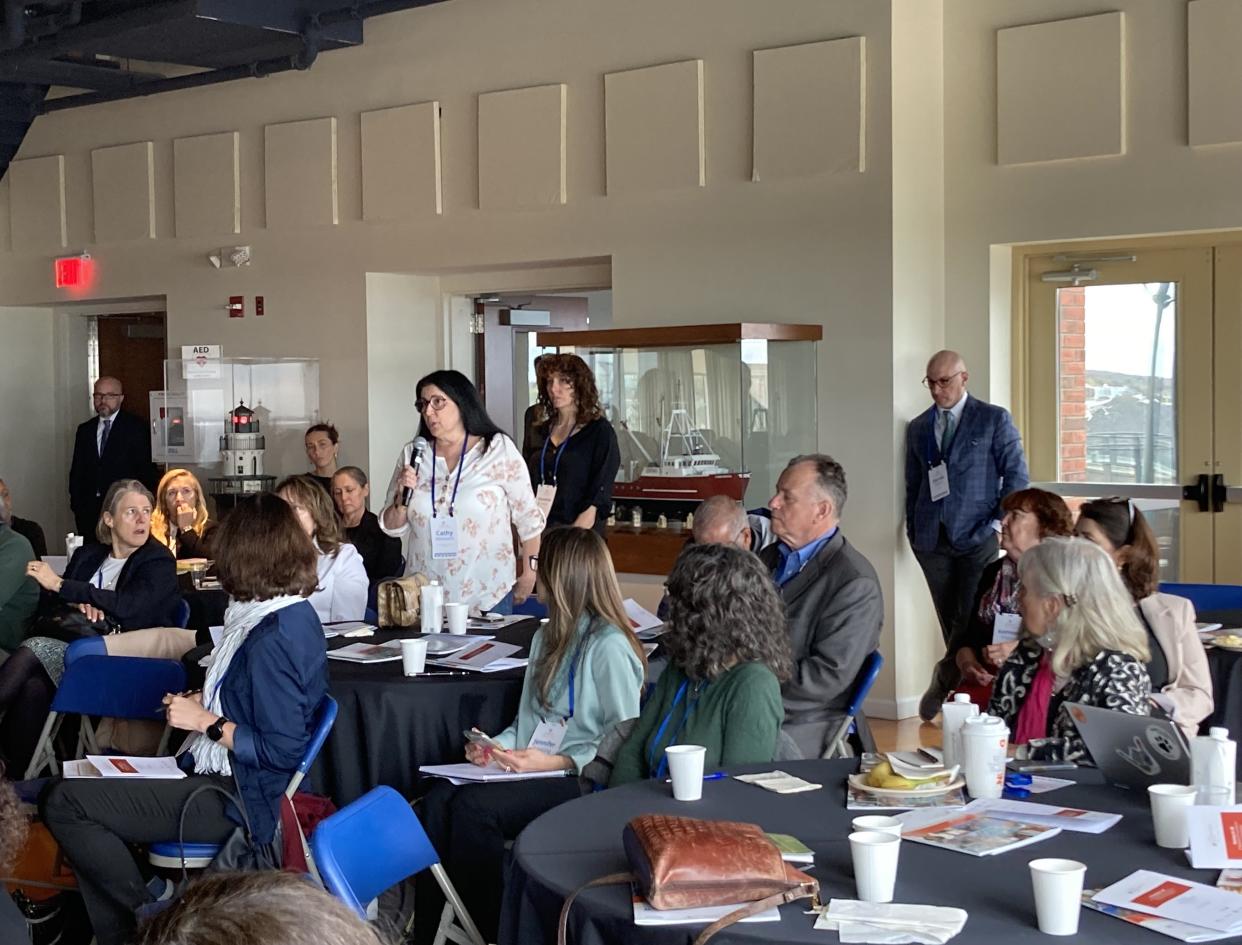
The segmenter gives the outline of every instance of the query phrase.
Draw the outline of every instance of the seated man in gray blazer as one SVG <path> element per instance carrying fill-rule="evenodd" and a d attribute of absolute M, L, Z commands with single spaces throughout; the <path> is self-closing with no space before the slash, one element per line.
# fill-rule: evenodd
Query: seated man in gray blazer
<path fill-rule="evenodd" d="M 848 543 L 838 525 L 847 494 L 844 469 L 828 455 L 812 454 L 792 459 L 778 480 L 776 494 L 770 502 L 773 531 L 778 541 L 759 552 L 761 560 L 771 569 L 785 605 L 795 672 L 782 688 L 785 711 L 784 729 L 808 759 L 821 757 L 829 733 L 844 715 L 855 680 L 867 656 L 878 647 L 883 618 L 883 597 L 876 573 L 866 558 Z"/>

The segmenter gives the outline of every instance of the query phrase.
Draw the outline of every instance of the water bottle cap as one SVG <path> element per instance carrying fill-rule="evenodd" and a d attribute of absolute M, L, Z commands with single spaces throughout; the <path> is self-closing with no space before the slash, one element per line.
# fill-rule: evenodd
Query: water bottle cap
<path fill-rule="evenodd" d="M 1209 736 L 1214 739 L 1219 740 L 1228 740 L 1229 736 L 1229 731 L 1227 727 L 1215 726 L 1209 728 Z"/>
<path fill-rule="evenodd" d="M 953 698 L 954 703 L 963 704 L 971 703 L 970 695 L 966 693 L 956 693 Z"/>

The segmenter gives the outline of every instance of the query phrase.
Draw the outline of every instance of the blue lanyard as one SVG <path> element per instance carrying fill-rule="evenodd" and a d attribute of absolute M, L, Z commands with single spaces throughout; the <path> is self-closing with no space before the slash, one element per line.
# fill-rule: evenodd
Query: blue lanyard
<path fill-rule="evenodd" d="M 449 518 L 454 516 L 455 502 L 465 461 L 466 451 L 469 436 L 467 432 L 459 461 L 457 475 L 449 506 Z M 433 441 L 433 448 L 431 486 L 431 506 L 432 518 L 436 518 L 435 489 L 435 476 L 436 446 Z"/>
<path fill-rule="evenodd" d="M 572 438 L 573 432 L 572 430 L 559 447 L 555 456 L 552 483 L 553 487 L 557 485 L 559 470 L 559 464 L 563 453 L 569 441 Z M 544 441 L 541 454 L 540 471 L 540 483 L 544 484 L 546 480 L 546 457 L 548 446 L 551 441 L 550 437 Z"/>
<path fill-rule="evenodd" d="M 648 767 L 652 772 L 651 777 L 658 779 L 664 777 L 667 767 L 667 757 L 658 747 L 671 720 L 673 713 L 685 695 L 688 687 L 688 680 L 684 680 L 678 689 L 672 704 L 657 731 L 648 750 Z M 684 728 L 695 709 L 702 692 L 706 690 L 708 683 L 704 682 L 695 695 L 693 701 L 689 703 L 678 726 L 668 737 L 671 745 Z"/>
<path fill-rule="evenodd" d="M 568 698 L 569 710 L 565 720 L 573 719 L 575 704 L 575 689 L 576 667 L 580 655 L 587 642 L 586 637 L 585 633 L 575 650 L 569 667 L 568 686 Z"/>

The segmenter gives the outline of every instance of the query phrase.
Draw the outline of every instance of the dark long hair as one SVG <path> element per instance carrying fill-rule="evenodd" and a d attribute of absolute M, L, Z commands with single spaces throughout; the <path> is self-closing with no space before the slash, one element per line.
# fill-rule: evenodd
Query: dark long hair
<path fill-rule="evenodd" d="M 1128 546 L 1123 556 L 1120 571 L 1122 579 L 1135 601 L 1139 601 L 1157 592 L 1159 580 L 1159 549 L 1155 536 L 1145 518 L 1128 498 L 1110 497 L 1084 502 L 1079 511 L 1080 518 L 1095 522 L 1115 550 Z"/>
<path fill-rule="evenodd" d="M 474 385 L 459 371 L 446 369 L 432 372 L 419 380 L 415 386 L 416 397 L 421 397 L 425 386 L 436 386 L 456 405 L 460 413 L 466 434 L 482 438 L 484 453 L 489 448 L 493 437 L 504 432 L 490 417 Z M 432 440 L 423 416 L 420 412 L 418 435 Z"/>

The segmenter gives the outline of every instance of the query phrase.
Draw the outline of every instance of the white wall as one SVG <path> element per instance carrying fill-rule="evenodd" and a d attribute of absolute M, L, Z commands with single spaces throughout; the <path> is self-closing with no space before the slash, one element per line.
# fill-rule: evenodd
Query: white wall
<path fill-rule="evenodd" d="M 54 325 L 51 310 L 38 308 L 6 307 L 0 310 L 0 350 L 20 352 L 20 357 L 6 358 L 0 373 L 0 403 L 7 405 L 0 412 L 0 474 L 13 494 L 14 510 L 20 517 L 35 519 L 43 526 L 52 553 L 64 543 L 58 522 L 49 518 L 43 511 L 68 501 L 56 492 L 56 479 L 47 474 L 49 470 L 58 468 L 62 462 L 53 432 L 57 427 L 56 403 L 49 380 L 54 372 Z"/>

